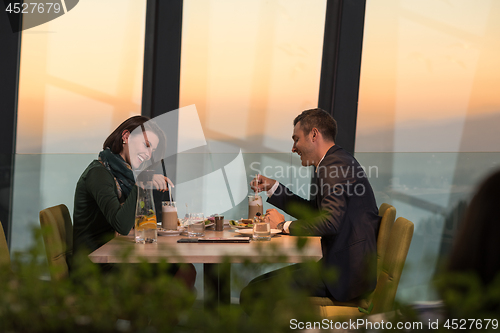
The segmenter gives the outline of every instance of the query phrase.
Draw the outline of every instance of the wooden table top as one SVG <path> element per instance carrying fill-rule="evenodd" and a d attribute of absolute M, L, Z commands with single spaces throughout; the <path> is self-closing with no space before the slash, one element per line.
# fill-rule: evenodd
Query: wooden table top
<path fill-rule="evenodd" d="M 90 259 L 95 263 L 136 263 L 142 260 L 153 263 L 157 263 L 163 260 L 173 263 L 221 263 L 227 261 L 234 263 L 240 263 L 246 261 L 254 262 L 295 263 L 311 260 L 318 260 L 322 257 L 320 241 L 320 237 L 307 237 L 307 242 L 302 250 L 298 250 L 296 245 L 298 237 L 286 235 L 277 235 L 270 241 L 252 241 L 248 243 L 177 243 L 178 239 L 188 236 L 158 236 L 157 244 L 135 244 L 133 236 L 120 236 L 116 237 L 89 255 Z M 209 229 L 205 230 L 205 237 L 234 237 L 238 235 L 234 230 L 227 228 L 223 231 L 217 232 Z M 127 257 L 123 256 L 123 251 L 129 251 Z"/>

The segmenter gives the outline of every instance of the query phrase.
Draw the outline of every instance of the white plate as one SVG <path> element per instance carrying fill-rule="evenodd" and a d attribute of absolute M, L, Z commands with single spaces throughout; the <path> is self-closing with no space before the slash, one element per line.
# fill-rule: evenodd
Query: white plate
<path fill-rule="evenodd" d="M 235 232 L 244 235 L 249 236 L 253 236 L 253 229 L 236 229 Z M 271 235 L 273 236 L 281 232 L 281 230 L 277 229 L 271 229 Z"/>
<path fill-rule="evenodd" d="M 157 232 L 159 236 L 172 236 L 179 235 L 185 229 L 182 227 L 178 227 L 178 230 L 168 230 L 160 228 L 157 229 Z"/>
<path fill-rule="evenodd" d="M 214 222 L 210 222 L 212 223 L 205 224 L 205 228 L 210 227 L 214 225 Z"/>

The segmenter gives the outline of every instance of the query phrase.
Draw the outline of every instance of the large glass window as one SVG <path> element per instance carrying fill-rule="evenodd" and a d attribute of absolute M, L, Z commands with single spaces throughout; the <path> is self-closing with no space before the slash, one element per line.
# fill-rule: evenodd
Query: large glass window
<path fill-rule="evenodd" d="M 235 219 L 246 217 L 248 213 L 247 194 L 252 192 L 248 184 L 257 172 L 276 179 L 289 186 L 303 196 L 308 198 L 309 170 L 300 166 L 300 160 L 291 154 L 293 119 L 303 110 L 317 107 L 318 100 L 326 5 L 326 1 L 288 0 L 284 1 L 184 0 L 182 36 L 180 102 L 181 107 L 195 105 L 204 137 L 199 140 L 205 146 L 177 154 L 177 183 L 175 193 L 177 202 L 189 204 L 190 209 L 199 209 L 207 213 L 224 213 L 226 218 Z M 238 273 L 248 279 L 255 275 L 257 271 L 245 272 L 233 264 L 233 273 Z M 240 290 L 233 287 L 232 297 L 238 298 Z M 192 136 L 194 131 L 183 134 L 179 129 L 180 141 L 183 135 Z M 273 207 L 264 202 L 264 210 Z M 214 189 L 221 190 L 212 196 Z M 183 205 L 180 214 L 185 214 Z"/>
<path fill-rule="evenodd" d="M 377 203 L 386 202 L 394 204 L 399 216 L 403 216 L 415 222 L 415 232 L 403 278 L 400 284 L 398 295 L 409 300 L 426 300 L 434 298 L 430 282 L 442 256 L 447 253 L 459 224 L 459 216 L 473 189 L 482 178 L 500 165 L 500 137 L 496 134 L 500 125 L 500 71 L 496 61 L 500 56 L 498 40 L 500 36 L 500 4 L 496 1 L 484 0 L 472 2 L 459 0 L 441 1 L 422 1 L 401 0 L 397 1 L 367 1 L 362 61 L 356 147 L 356 155 L 363 165 L 378 166 L 379 173 L 370 180 L 377 193 Z"/>
<path fill-rule="evenodd" d="M 63 203 L 72 211 L 74 191 L 79 175 L 91 161 L 96 158 L 106 137 L 117 125 L 130 116 L 141 112 L 142 86 L 146 1 L 129 0 L 88 0 L 79 2 L 73 9 L 57 19 L 36 27 L 23 31 L 21 53 L 16 158 L 14 176 L 14 191 L 12 227 L 12 250 L 25 249 L 31 242 L 30 226 L 39 226 L 39 210 Z M 29 15 L 25 15 L 25 24 L 29 23 Z"/>
<path fill-rule="evenodd" d="M 236 156 L 240 151 L 244 160 L 237 166 L 245 167 L 243 182 L 228 182 L 233 199 L 226 214 L 233 218 L 242 218 L 246 213 L 247 207 L 244 201 L 249 190 L 248 184 L 252 176 L 259 172 L 288 184 L 294 181 L 296 186 L 309 181 L 308 172 L 303 170 L 304 177 L 298 181 L 294 175 L 301 164 L 291 155 L 293 120 L 302 110 L 317 107 L 326 5 L 326 1 L 247 1 L 217 0 L 209 1 L 185 0 L 183 11 L 181 66 L 180 107 L 195 104 L 207 143 L 203 162 L 193 163 L 195 152 L 180 154 L 177 163 L 177 180 L 184 178 L 181 173 L 188 174 L 201 163 L 207 168 L 204 173 L 217 172 L 221 161 L 229 162 L 232 158 L 225 156 L 231 152 Z M 213 182 L 191 182 L 190 187 L 199 186 L 197 193 L 204 193 L 225 181 L 222 174 Z M 188 196 L 179 186 L 177 200 L 192 200 L 193 190 Z M 205 211 L 209 211 L 211 207 L 202 206 Z M 235 195 L 242 192 L 245 196 Z"/>

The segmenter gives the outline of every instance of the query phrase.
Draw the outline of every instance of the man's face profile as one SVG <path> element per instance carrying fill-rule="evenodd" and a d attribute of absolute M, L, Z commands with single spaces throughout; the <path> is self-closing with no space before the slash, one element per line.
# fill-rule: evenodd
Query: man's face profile
<path fill-rule="evenodd" d="M 310 134 L 306 135 L 305 134 L 301 127 L 301 123 L 299 121 L 294 127 L 292 138 L 293 142 L 292 152 L 296 153 L 301 157 L 302 166 L 309 166 L 314 164 L 313 157 L 314 146 L 311 141 Z"/>

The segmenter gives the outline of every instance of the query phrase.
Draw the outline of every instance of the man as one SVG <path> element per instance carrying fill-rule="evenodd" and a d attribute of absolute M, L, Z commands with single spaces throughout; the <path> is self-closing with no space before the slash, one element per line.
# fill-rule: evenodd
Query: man
<path fill-rule="evenodd" d="M 246 312 L 251 313 L 253 309 L 253 301 L 260 296 L 259 292 L 265 284 L 281 279 L 287 274 L 290 278 L 289 288 L 307 292 L 309 296 L 328 297 L 335 301 L 355 303 L 374 289 L 376 284 L 376 240 L 380 221 L 374 195 L 365 173 L 354 157 L 335 144 L 337 125 L 332 116 L 322 109 L 305 110 L 294 119 L 293 142 L 292 152 L 296 153 L 301 157 L 302 166 L 314 166 L 314 172 L 311 184 L 311 199 L 307 200 L 295 195 L 287 188 L 275 180 L 259 175 L 249 184 L 256 192 L 267 191 L 268 202 L 288 213 L 298 205 L 305 205 L 319 213 L 312 219 L 306 219 L 284 222 L 284 216 L 275 209 L 271 209 L 266 212 L 266 218 L 270 223 L 272 228 L 282 228 L 285 234 L 321 236 L 322 258 L 319 263 L 323 269 L 334 268 L 337 272 L 337 278 L 334 282 L 325 275 L 318 279 L 309 278 L 304 266 L 300 264 L 289 266 L 253 279 L 241 292 L 240 302 Z"/>

